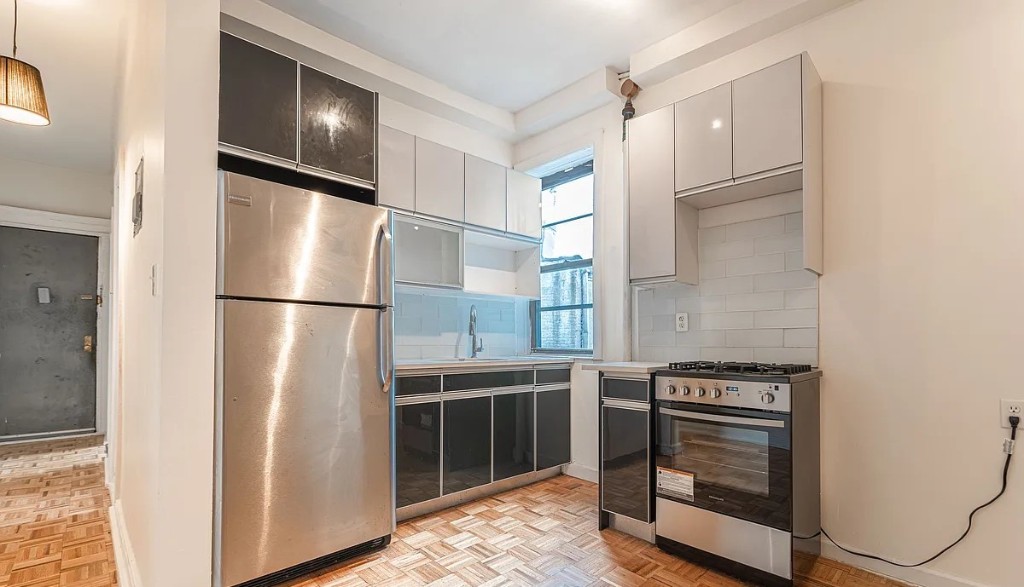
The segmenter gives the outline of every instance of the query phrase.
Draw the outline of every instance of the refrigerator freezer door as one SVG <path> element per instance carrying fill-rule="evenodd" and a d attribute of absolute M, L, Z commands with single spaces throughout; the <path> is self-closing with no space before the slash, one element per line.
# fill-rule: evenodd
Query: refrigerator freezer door
<path fill-rule="evenodd" d="M 222 172 L 219 203 L 220 221 L 218 240 L 218 296 L 305 301 L 342 304 L 392 305 L 392 289 L 390 231 L 390 212 L 384 209 L 240 175 Z"/>
<path fill-rule="evenodd" d="M 220 585 L 234 585 L 391 534 L 393 526 L 393 498 L 390 393 L 382 381 L 380 346 L 391 344 L 388 332 L 391 310 L 232 300 L 218 300 L 220 360 L 217 391 L 221 408 L 219 464 L 218 543 L 220 554 Z"/>

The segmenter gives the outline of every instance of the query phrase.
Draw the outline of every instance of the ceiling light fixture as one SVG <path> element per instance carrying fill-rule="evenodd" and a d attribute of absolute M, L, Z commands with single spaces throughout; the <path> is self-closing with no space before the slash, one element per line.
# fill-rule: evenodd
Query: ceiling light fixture
<path fill-rule="evenodd" d="M 16 123 L 34 126 L 45 126 L 51 124 L 40 72 L 36 67 L 17 59 L 17 33 L 18 13 L 17 0 L 14 0 L 14 17 L 13 52 L 11 57 L 0 56 L 0 118 Z"/>

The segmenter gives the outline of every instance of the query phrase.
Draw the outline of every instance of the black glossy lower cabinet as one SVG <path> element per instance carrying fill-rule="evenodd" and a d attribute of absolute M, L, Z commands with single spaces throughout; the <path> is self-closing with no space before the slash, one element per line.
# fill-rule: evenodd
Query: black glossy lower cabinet
<path fill-rule="evenodd" d="M 645 522 L 651 521 L 650 502 L 650 412 L 645 409 L 634 409 L 602 405 L 601 439 L 602 447 L 601 478 L 602 509 L 614 513 Z"/>
<path fill-rule="evenodd" d="M 443 494 L 448 494 L 491 483 L 491 396 L 487 395 L 465 399 L 443 400 L 444 421 L 443 442 L 444 451 L 443 468 Z"/>
<path fill-rule="evenodd" d="M 537 469 L 539 470 L 569 463 L 571 456 L 570 449 L 571 429 L 570 406 L 570 390 L 566 388 L 552 391 L 537 391 L 536 396 L 537 456 Z"/>
<path fill-rule="evenodd" d="M 440 489 L 441 401 L 435 401 L 427 403 L 396 405 L 395 410 L 396 439 L 396 507 L 401 507 L 440 497 Z"/>
<path fill-rule="evenodd" d="M 528 391 L 493 396 L 493 480 L 495 481 L 534 471 L 534 392 Z"/>

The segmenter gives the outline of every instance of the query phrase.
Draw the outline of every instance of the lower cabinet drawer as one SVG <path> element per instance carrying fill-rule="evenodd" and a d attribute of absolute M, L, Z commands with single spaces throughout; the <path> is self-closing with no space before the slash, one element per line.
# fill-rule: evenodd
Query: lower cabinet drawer
<path fill-rule="evenodd" d="M 537 456 L 537 470 L 544 469 L 569 463 L 571 458 L 571 429 L 570 406 L 570 390 L 567 388 L 550 391 L 537 392 L 536 396 Z"/>
<path fill-rule="evenodd" d="M 427 403 L 400 405 L 395 407 L 396 447 L 396 507 L 403 507 L 440 497 L 441 402 L 435 401 Z"/>

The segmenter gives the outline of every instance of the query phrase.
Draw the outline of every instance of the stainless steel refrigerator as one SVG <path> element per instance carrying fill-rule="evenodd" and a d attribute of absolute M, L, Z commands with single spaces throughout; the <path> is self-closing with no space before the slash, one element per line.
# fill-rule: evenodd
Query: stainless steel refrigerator
<path fill-rule="evenodd" d="M 215 537 L 215 581 L 219 586 L 259 585 L 387 543 L 395 524 L 392 474 L 393 286 L 390 212 L 380 208 L 226 172 L 220 172 L 217 304 L 217 471 Z"/>

